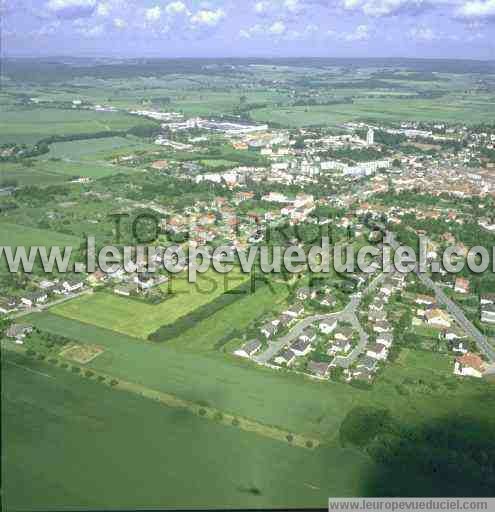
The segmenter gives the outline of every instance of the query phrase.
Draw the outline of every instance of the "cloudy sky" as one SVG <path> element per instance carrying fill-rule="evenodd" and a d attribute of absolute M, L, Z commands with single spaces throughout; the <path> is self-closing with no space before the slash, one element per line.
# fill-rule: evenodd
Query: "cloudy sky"
<path fill-rule="evenodd" d="M 0 0 L 1 29 L 3 54 L 10 55 L 50 56 L 54 55 L 135 57 L 140 56 L 172 57 L 275 56 L 386 57 L 390 56 L 495 59 L 495 0 L 189 0 Z"/>

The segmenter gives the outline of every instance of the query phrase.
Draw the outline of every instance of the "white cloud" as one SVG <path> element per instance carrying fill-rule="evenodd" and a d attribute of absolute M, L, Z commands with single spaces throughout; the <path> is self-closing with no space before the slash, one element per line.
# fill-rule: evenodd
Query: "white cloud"
<path fill-rule="evenodd" d="M 456 14 L 461 17 L 472 20 L 490 18 L 495 18 L 495 0 L 472 0 L 466 2 L 457 9 Z"/>
<path fill-rule="evenodd" d="M 401 11 L 416 11 L 424 9 L 432 5 L 431 0 L 343 0 L 342 5 L 346 10 L 358 10 L 369 16 L 386 16 L 396 14 Z M 441 0 L 437 3 L 443 3 L 443 1 Z"/>
<path fill-rule="evenodd" d="M 343 34 L 343 39 L 347 41 L 364 41 L 369 39 L 371 34 L 370 33 L 370 28 L 366 25 L 358 25 L 354 31 L 347 33 Z"/>
<path fill-rule="evenodd" d="M 96 7 L 96 0 L 49 0 L 46 6 L 48 10 L 59 17 L 72 18 L 76 18 L 88 17 L 92 15 Z"/>
<path fill-rule="evenodd" d="M 276 21 L 268 28 L 268 32 L 271 34 L 276 35 L 282 35 L 286 30 L 286 26 L 284 22 L 280 21 Z"/>
<path fill-rule="evenodd" d="M 110 11 L 110 5 L 107 3 L 99 3 L 96 10 L 96 14 L 99 16 L 105 17 L 109 15 Z"/>
<path fill-rule="evenodd" d="M 408 32 L 408 36 L 412 39 L 419 41 L 426 42 L 430 42 L 439 39 L 439 35 L 430 28 L 425 26 L 415 27 Z"/>
<path fill-rule="evenodd" d="M 199 11 L 191 17 L 191 23 L 194 25 L 210 26 L 211 27 L 216 26 L 226 15 L 224 9 L 219 8 L 215 10 L 204 9 Z"/>
<path fill-rule="evenodd" d="M 259 1 L 254 4 L 254 9 L 256 13 L 261 14 L 262 14 L 268 11 L 270 7 L 270 6 L 269 2 L 265 1 L 261 0 L 263 1 Z"/>
<path fill-rule="evenodd" d="M 103 25 L 99 24 L 100 25 L 88 26 L 83 26 L 85 25 L 80 26 L 77 30 L 80 34 L 84 36 L 84 37 L 91 38 L 97 37 L 103 34 L 104 30 L 104 29 Z"/>
<path fill-rule="evenodd" d="M 118 29 L 122 29 L 127 27 L 127 23 L 124 19 L 120 18 L 115 18 L 113 21 L 113 23 L 114 27 Z"/>
<path fill-rule="evenodd" d="M 158 21 L 161 17 L 162 12 L 160 7 L 158 5 L 151 8 L 146 9 L 145 12 L 145 17 L 148 22 L 154 22 Z"/>
<path fill-rule="evenodd" d="M 187 7 L 182 1 L 178 0 L 170 3 L 166 6 L 165 10 L 168 15 L 185 14 L 189 14 Z"/>
<path fill-rule="evenodd" d="M 284 3 L 284 7 L 291 13 L 297 13 L 303 10 L 303 7 L 299 1 L 300 0 L 285 0 Z"/>

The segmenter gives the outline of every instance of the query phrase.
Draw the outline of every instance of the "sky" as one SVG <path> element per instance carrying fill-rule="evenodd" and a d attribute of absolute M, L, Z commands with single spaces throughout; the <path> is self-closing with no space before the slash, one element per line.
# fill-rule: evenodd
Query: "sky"
<path fill-rule="evenodd" d="M 495 59 L 495 0 L 188 0 L 0 0 L 2 55 L 13 56 L 150 57 L 396 57 Z"/>

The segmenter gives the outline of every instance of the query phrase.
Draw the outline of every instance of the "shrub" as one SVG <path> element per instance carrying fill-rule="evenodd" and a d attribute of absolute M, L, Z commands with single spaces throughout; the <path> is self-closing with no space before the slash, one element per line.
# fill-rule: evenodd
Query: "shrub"
<path fill-rule="evenodd" d="M 37 359 L 42 361 L 45 360 L 46 356 L 42 354 L 38 354 Z"/>
<path fill-rule="evenodd" d="M 30 349 L 28 349 L 26 353 L 27 355 L 31 357 L 35 357 L 37 354 L 34 350 Z"/>
<path fill-rule="evenodd" d="M 81 371 L 80 367 L 74 366 L 71 368 L 72 372 L 77 373 L 79 373 Z"/>
<path fill-rule="evenodd" d="M 90 370 L 86 370 L 85 372 L 85 376 L 89 378 L 93 377 L 94 374 L 95 373 Z"/>
<path fill-rule="evenodd" d="M 207 412 L 204 408 L 200 408 L 199 411 L 199 415 L 201 416 L 205 416 Z"/>
<path fill-rule="evenodd" d="M 235 418 L 232 421 L 232 425 L 236 427 L 239 426 L 239 420 Z"/>
<path fill-rule="evenodd" d="M 340 427 L 340 436 L 343 443 L 348 442 L 359 447 L 363 447 L 374 439 L 378 435 L 384 432 L 390 431 L 392 423 L 388 410 L 371 407 L 356 407 L 349 412 Z"/>
<path fill-rule="evenodd" d="M 287 441 L 290 443 L 292 443 L 294 438 L 292 434 L 288 434 L 286 437 Z"/>
<path fill-rule="evenodd" d="M 114 379 L 113 378 L 110 382 L 110 384 L 112 387 L 117 385 L 119 382 L 118 380 Z"/>
<path fill-rule="evenodd" d="M 313 442 L 310 440 L 309 440 L 305 442 L 306 446 L 306 447 L 310 449 L 313 448 Z"/>
<path fill-rule="evenodd" d="M 105 377 L 101 375 L 98 375 L 97 380 L 97 381 L 101 383 L 105 381 Z"/>
<path fill-rule="evenodd" d="M 214 419 L 217 421 L 222 421 L 223 419 L 223 414 L 221 412 L 217 412 L 216 414 L 215 412 Z"/>
<path fill-rule="evenodd" d="M 64 363 L 61 363 L 60 367 L 66 369 L 67 369 L 69 365 L 67 363 L 63 362 Z"/>

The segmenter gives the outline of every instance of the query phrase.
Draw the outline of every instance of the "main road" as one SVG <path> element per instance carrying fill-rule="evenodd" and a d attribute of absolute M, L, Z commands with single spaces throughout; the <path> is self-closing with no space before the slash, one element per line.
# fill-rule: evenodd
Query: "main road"
<path fill-rule="evenodd" d="M 484 354 L 492 363 L 495 362 L 495 349 L 489 344 L 487 339 L 466 316 L 460 307 L 452 301 L 436 283 L 424 272 L 420 272 L 418 266 L 414 271 L 423 284 L 434 292 L 437 300 L 441 304 L 446 308 L 449 313 L 463 329 L 464 331 L 474 339 L 480 352 Z M 400 245 L 395 239 L 394 234 L 389 232 L 388 235 L 390 245 L 393 249 L 397 249 Z"/>

